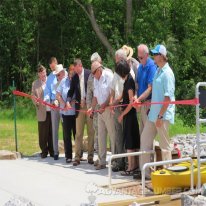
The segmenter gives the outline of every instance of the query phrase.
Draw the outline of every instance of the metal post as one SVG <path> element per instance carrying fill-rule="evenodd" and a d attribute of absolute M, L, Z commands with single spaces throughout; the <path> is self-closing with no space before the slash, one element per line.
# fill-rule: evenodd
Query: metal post
<path fill-rule="evenodd" d="M 113 159 L 115 159 L 125 157 L 134 156 L 138 156 L 148 154 L 153 154 L 154 156 L 154 161 L 156 161 L 156 154 L 154 150 L 151 150 L 147 151 L 140 151 L 138 152 L 124 153 L 111 155 L 108 160 L 108 174 L 109 182 L 108 180 L 109 186 L 110 189 L 112 184 L 111 179 L 112 174 L 111 170 L 112 172 L 111 163 Z"/>
<path fill-rule="evenodd" d="M 14 126 L 15 132 L 14 130 L 15 138 L 15 142 L 16 152 L 18 152 L 18 148 L 17 133 L 16 118 L 16 97 L 17 96 L 13 95 L 13 102 L 14 116 Z M 13 78 L 13 90 L 15 90 L 15 82 Z"/>
<path fill-rule="evenodd" d="M 203 119 L 200 118 L 200 103 L 196 105 L 196 134 L 197 138 L 196 136 L 197 153 L 197 158 L 198 176 L 197 189 L 200 190 L 201 188 L 201 173 L 200 169 L 201 165 L 200 150 L 201 146 L 200 144 L 204 143 L 204 141 L 201 141 L 200 138 L 200 124 L 202 123 L 206 123 L 206 119 L 205 118 Z M 200 91 L 199 93 L 199 88 L 200 86 L 204 86 L 204 87 L 206 86 L 206 82 L 199 82 L 198 84 L 197 82 L 195 95 L 199 100 Z"/>
<path fill-rule="evenodd" d="M 197 153 L 197 165 L 198 169 L 197 182 L 197 189 L 200 189 L 201 185 L 201 180 L 200 165 L 200 143 L 199 145 L 200 137 L 200 128 L 199 117 L 200 119 L 199 114 L 199 106 L 201 105 L 198 105 L 200 104 L 196 105 L 196 137 Z M 199 98 L 199 88 L 200 84 L 198 83 L 196 86 L 196 90 L 195 94 L 196 98 L 200 99 Z"/>

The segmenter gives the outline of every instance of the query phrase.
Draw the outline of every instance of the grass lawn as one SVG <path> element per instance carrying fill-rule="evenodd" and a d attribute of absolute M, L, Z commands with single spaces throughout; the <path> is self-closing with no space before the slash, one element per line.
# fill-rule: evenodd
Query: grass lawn
<path fill-rule="evenodd" d="M 40 151 L 38 143 L 38 125 L 36 120 L 34 119 L 30 119 L 26 120 L 17 120 L 17 131 L 18 147 L 18 151 L 24 154 L 25 155 L 30 155 L 36 152 Z M 3 119 L 5 120 L 0 119 L 0 150 L 9 150 L 14 151 L 16 147 L 15 146 L 14 120 L 13 122 L 13 120 Z M 60 125 L 60 130 L 59 134 L 61 140 L 62 138 L 62 129 Z"/>
<path fill-rule="evenodd" d="M 18 151 L 19 151 L 25 155 L 30 155 L 34 153 L 39 151 L 38 140 L 37 126 L 37 122 L 36 119 L 28 119 L 18 120 L 17 118 L 17 127 L 18 147 Z M 0 150 L 9 150 L 14 151 L 15 149 L 15 141 L 14 128 L 14 124 L 13 120 L 5 119 L 0 119 Z M 176 119 L 175 124 L 170 126 L 170 137 L 174 136 L 178 134 L 183 134 L 196 133 L 196 128 L 194 127 L 185 127 L 180 119 Z M 59 136 L 61 140 L 62 138 L 62 128 L 60 124 L 60 132 Z M 201 132 L 205 132 L 206 128 L 201 128 Z"/>

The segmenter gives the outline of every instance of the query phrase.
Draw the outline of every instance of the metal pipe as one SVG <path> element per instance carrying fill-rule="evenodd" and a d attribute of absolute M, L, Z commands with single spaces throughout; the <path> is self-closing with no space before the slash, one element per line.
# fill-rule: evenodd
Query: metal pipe
<path fill-rule="evenodd" d="M 191 170 L 191 190 L 193 190 L 194 184 L 193 169 L 193 162 L 192 158 L 188 157 L 186 158 L 185 158 L 170 160 L 162 161 L 150 163 L 146 163 L 143 165 L 142 172 L 142 195 L 146 194 L 145 193 L 145 172 L 146 168 L 154 166 L 158 166 L 162 165 L 171 164 L 177 163 L 185 161 L 190 161 L 191 163 L 191 168 L 190 166 Z"/>
<path fill-rule="evenodd" d="M 151 151 L 145 151 L 133 152 L 129 153 L 115 154 L 110 156 L 108 160 L 108 168 L 109 184 L 109 188 L 111 188 L 111 170 L 112 172 L 111 163 L 114 158 L 115 159 L 124 157 L 133 156 L 138 156 L 148 154 L 154 154 L 154 159 L 156 162 L 156 154 L 154 150 L 149 150 Z"/>
<path fill-rule="evenodd" d="M 198 179 L 197 185 L 197 189 L 200 189 L 201 187 L 201 179 L 200 164 L 201 164 L 200 159 L 200 124 L 205 122 L 205 119 L 200 119 L 199 112 L 200 112 L 199 105 L 200 107 L 200 103 L 196 105 L 196 136 L 197 152 L 197 169 L 198 167 L 197 175 L 198 173 L 197 181 Z M 199 88 L 201 86 L 206 86 L 206 83 L 204 82 L 199 82 L 198 84 L 197 82 L 195 95 L 199 100 L 199 93 L 200 95 Z"/>
<path fill-rule="evenodd" d="M 18 146 L 17 133 L 16 118 L 16 97 L 17 96 L 13 95 L 13 102 L 14 106 L 13 104 L 14 114 L 14 130 L 15 140 L 15 144 L 16 152 L 18 152 Z M 15 90 L 15 83 L 13 78 L 13 90 Z"/>

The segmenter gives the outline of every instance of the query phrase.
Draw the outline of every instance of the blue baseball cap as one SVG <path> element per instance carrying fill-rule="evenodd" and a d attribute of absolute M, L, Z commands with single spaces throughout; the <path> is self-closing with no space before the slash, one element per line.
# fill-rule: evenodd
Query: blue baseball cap
<path fill-rule="evenodd" d="M 161 55 L 165 56 L 167 55 L 167 51 L 164 45 L 157 45 L 153 50 L 152 48 L 151 53 L 154 54 L 163 54 Z"/>

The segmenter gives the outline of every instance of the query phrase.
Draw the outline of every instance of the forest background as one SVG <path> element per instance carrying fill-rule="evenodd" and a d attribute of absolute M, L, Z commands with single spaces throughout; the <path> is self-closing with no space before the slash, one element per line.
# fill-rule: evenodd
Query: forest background
<path fill-rule="evenodd" d="M 49 70 L 48 61 L 51 56 L 56 56 L 59 62 L 66 68 L 73 62 L 74 58 L 78 57 L 82 59 L 85 68 L 90 68 L 90 57 L 93 52 L 97 52 L 101 55 L 104 65 L 114 70 L 114 52 L 125 44 L 131 46 L 135 52 L 133 57 L 137 58 L 137 46 L 141 43 L 147 44 L 151 49 L 157 44 L 164 44 L 168 50 L 169 62 L 174 72 L 176 80 L 176 100 L 191 99 L 195 97 L 195 85 L 206 80 L 206 0 L 92 0 L 1 0 L 0 2 L 0 96 L 1 118 L 4 114 L 3 111 L 12 108 L 13 102 L 12 95 L 13 83 L 15 83 L 16 89 L 30 94 L 32 81 L 37 78 L 36 73 L 37 64 L 43 64 Z M 195 107 L 189 106 L 177 106 L 176 112 L 181 120 L 185 123 L 190 125 L 195 123 Z M 19 109 L 18 118 L 36 114 L 32 104 L 29 100 L 22 98 L 17 98 L 18 107 L 24 109 Z"/>

